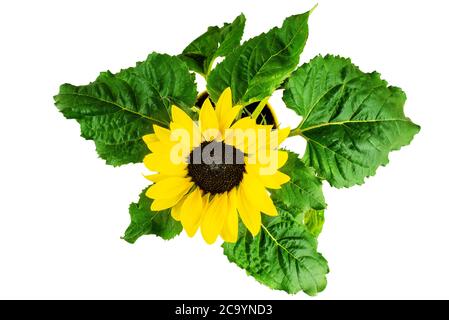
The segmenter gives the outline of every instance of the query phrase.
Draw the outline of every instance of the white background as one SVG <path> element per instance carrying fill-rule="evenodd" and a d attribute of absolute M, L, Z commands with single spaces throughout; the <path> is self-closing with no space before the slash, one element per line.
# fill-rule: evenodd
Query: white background
<path fill-rule="evenodd" d="M 152 51 L 176 54 L 210 25 L 221 24 L 244 12 L 247 18 L 245 40 L 281 23 L 285 17 L 308 10 L 316 1 L 205 0 L 123 1 L 1 1 L 0 8 L 0 153 L 0 298 L 190 298 L 309 299 L 304 293 L 292 296 L 262 286 L 228 261 L 218 244 L 208 247 L 199 236 L 191 239 L 184 234 L 168 242 L 152 236 L 142 238 L 133 246 L 120 239 L 129 222 L 128 207 L 148 182 L 141 176 L 143 165 L 129 165 L 118 168 L 108 167 L 96 154 L 93 142 L 80 139 L 78 123 L 63 118 L 54 107 L 52 98 L 61 83 L 85 84 L 94 79 L 100 71 L 109 69 L 114 72 L 144 59 Z M 328 204 L 327 219 L 318 247 L 328 260 L 331 269 L 327 289 L 316 298 L 449 298 L 449 260 L 448 159 L 449 79 L 447 34 L 449 30 L 448 1 L 322 0 L 310 19 L 310 36 L 301 61 L 306 62 L 317 54 L 333 53 L 349 57 L 366 72 L 378 70 L 389 83 L 402 87 L 409 95 L 405 113 L 423 128 L 411 145 L 391 154 L 390 163 L 362 186 L 339 190 L 324 186 Z M 272 101 L 281 110 L 279 116 L 283 125 L 294 125 L 300 120 L 284 108 L 278 97 Z M 290 145 L 302 151 L 305 144 L 296 141 Z"/>

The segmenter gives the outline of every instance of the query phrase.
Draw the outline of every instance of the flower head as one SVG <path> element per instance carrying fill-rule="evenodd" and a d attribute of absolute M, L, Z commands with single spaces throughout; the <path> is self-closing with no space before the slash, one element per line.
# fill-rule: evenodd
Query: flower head
<path fill-rule="evenodd" d="M 143 161 L 148 169 L 157 173 L 146 177 L 155 183 L 147 190 L 146 195 L 153 200 L 151 210 L 157 211 L 171 208 L 172 217 L 181 222 L 188 235 L 193 236 L 200 227 L 203 238 L 208 243 L 214 243 L 219 235 L 227 242 L 235 242 L 238 237 L 238 217 L 255 237 L 261 229 L 261 213 L 273 216 L 278 215 L 267 188 L 278 189 L 291 178 L 278 170 L 286 162 L 288 155 L 285 151 L 278 150 L 278 146 L 289 134 L 289 128 L 276 130 L 270 125 L 260 125 L 250 117 L 239 118 L 242 107 L 232 105 L 232 91 L 228 88 L 223 92 L 214 108 L 210 100 L 206 99 L 201 108 L 198 123 L 194 122 L 185 112 L 174 105 L 171 110 L 172 120 L 169 129 L 154 125 L 154 133 L 147 135 L 143 138 L 151 152 Z"/>

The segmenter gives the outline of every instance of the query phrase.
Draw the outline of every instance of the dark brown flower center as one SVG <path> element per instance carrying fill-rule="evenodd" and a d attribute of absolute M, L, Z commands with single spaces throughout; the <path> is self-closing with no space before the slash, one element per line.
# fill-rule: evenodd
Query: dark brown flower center
<path fill-rule="evenodd" d="M 190 153 L 188 160 L 188 174 L 194 183 L 206 193 L 217 194 L 232 190 L 235 187 L 239 185 L 242 180 L 245 170 L 244 153 L 232 146 L 224 144 L 223 142 L 212 141 L 210 142 L 204 142 Z"/>

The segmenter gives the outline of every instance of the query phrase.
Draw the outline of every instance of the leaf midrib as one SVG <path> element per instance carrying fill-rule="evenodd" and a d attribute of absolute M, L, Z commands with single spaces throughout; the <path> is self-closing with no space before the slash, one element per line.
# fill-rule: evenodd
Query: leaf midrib
<path fill-rule="evenodd" d="M 318 203 L 323 203 L 321 200 L 316 197 L 315 192 L 310 191 L 302 187 L 297 183 L 293 180 L 292 180 L 288 183 L 290 183 L 299 189 L 308 194 L 313 199 Z M 326 203 L 324 203 L 324 207 L 326 207 Z M 318 209 L 321 210 L 323 209 Z"/>
<path fill-rule="evenodd" d="M 302 261 L 292 253 L 285 247 L 277 241 L 277 240 L 263 224 L 261 226 L 262 228 L 272 240 L 275 244 L 277 246 L 286 252 L 290 256 L 294 259 L 310 274 L 312 279 L 314 283 L 316 288 L 320 287 L 319 286 L 317 281 L 310 270 L 309 271 L 308 267 L 303 264 L 302 265 Z M 304 287 L 303 289 L 301 285 L 301 290 L 304 290 Z M 296 268 L 298 273 L 299 273 L 297 268 Z"/>
<path fill-rule="evenodd" d="M 338 156 L 343 159 L 350 163 L 358 166 L 365 169 L 370 169 L 370 167 L 369 166 L 365 166 L 350 159 L 337 152 L 325 145 L 324 145 L 317 141 L 306 136 L 302 136 L 309 142 L 310 141 L 316 144 L 322 148 L 328 150 L 337 156 Z"/>
<path fill-rule="evenodd" d="M 74 93 L 61 93 L 58 95 L 63 96 L 72 96 L 85 97 L 93 99 L 99 101 L 103 103 L 109 104 L 119 108 L 123 111 L 136 115 L 149 120 L 153 122 L 156 122 L 165 126 L 167 125 L 167 123 L 163 121 L 157 119 L 146 115 L 128 108 L 117 103 L 86 94 Z"/>
<path fill-rule="evenodd" d="M 363 120 L 347 120 L 335 122 L 329 122 L 311 126 L 305 128 L 301 128 L 301 133 L 316 129 L 328 126 L 343 125 L 354 123 L 368 123 L 389 122 L 393 122 L 397 121 L 406 122 L 411 122 L 407 119 L 393 118 L 389 119 L 383 119 Z"/>
<path fill-rule="evenodd" d="M 298 32 L 292 38 L 283 48 L 269 57 L 256 72 L 253 76 L 252 79 L 256 78 L 256 77 L 261 71 L 271 60 L 273 58 L 277 56 L 287 49 L 293 42 L 300 33 L 302 29 L 300 28 L 298 28 Z M 245 98 L 245 97 L 248 92 L 249 84 L 248 86 L 243 95 L 242 94 L 242 99 Z M 259 41 L 254 49 L 255 50 L 260 43 L 260 41 Z M 305 24 L 303 22 L 300 27 L 301 27 Z M 275 31 L 281 30 L 280 28 L 276 28 L 278 29 Z M 248 85 L 250 82 L 252 81 L 248 81 Z M 274 35 L 273 38 L 275 37 Z"/>
<path fill-rule="evenodd" d="M 277 240 L 266 227 L 266 226 L 262 224 L 261 226 L 263 230 L 264 230 L 277 246 L 281 248 L 281 249 L 285 251 L 296 260 L 299 262 L 300 262 L 299 258 L 298 258 L 286 248 L 281 244 L 277 241 Z"/>

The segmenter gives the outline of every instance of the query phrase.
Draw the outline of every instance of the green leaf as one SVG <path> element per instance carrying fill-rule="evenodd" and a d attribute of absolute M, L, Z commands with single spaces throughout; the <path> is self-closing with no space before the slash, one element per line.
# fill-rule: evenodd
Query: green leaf
<path fill-rule="evenodd" d="M 228 259 L 247 271 L 247 273 L 263 284 L 273 289 L 283 290 L 293 295 L 301 290 L 310 295 L 315 295 L 325 289 L 327 283 L 326 275 L 329 271 L 326 260 L 317 251 L 317 242 L 314 236 L 308 232 L 305 226 L 291 219 L 282 209 L 278 209 L 281 213 L 277 217 L 266 219 L 261 231 L 255 238 L 244 228 L 240 228 L 238 241 L 234 243 L 223 243 L 224 253 Z"/>
<path fill-rule="evenodd" d="M 272 199 L 280 206 L 292 213 L 295 217 L 308 211 L 311 209 L 321 210 L 327 208 L 322 190 L 322 184 L 320 179 L 316 177 L 314 170 L 304 164 L 302 160 L 298 158 L 298 155 L 293 152 L 288 152 L 288 159 L 285 165 L 279 170 L 282 172 L 290 176 L 290 181 L 283 185 L 281 189 L 270 190 Z"/>
<path fill-rule="evenodd" d="M 308 36 L 308 23 L 309 12 L 303 14 L 292 16 L 286 19 L 281 28 L 274 28 L 269 31 L 249 40 L 226 57 L 210 74 L 208 78 L 207 89 L 212 99 L 216 101 L 225 88 L 231 87 L 234 103 L 246 105 L 252 102 L 259 101 L 271 95 L 296 67 L 299 61 L 299 56 L 303 50 Z"/>
<path fill-rule="evenodd" d="M 167 240 L 171 239 L 178 235 L 182 230 L 182 224 L 172 218 L 169 209 L 157 212 L 153 212 L 150 208 L 153 200 L 148 198 L 145 194 L 147 189 L 145 189 L 140 195 L 138 203 L 132 203 L 129 208 L 129 212 L 131 217 L 131 222 L 124 235 L 123 239 L 130 243 L 134 243 L 140 237 L 144 235 L 155 235 Z"/>
<path fill-rule="evenodd" d="M 303 220 L 303 222 L 309 232 L 316 238 L 319 236 L 322 230 L 325 220 L 324 214 L 324 210 L 317 210 L 311 209 L 305 213 Z"/>
<path fill-rule="evenodd" d="M 365 177 L 373 176 L 379 166 L 388 164 L 388 152 L 409 144 L 420 128 L 404 115 L 403 107 L 406 99 L 404 92 L 400 88 L 388 86 L 378 73 L 363 73 L 347 59 L 333 56 L 319 56 L 301 67 L 288 79 L 284 93 L 284 100 L 287 106 L 304 118 L 295 131 L 305 138 L 308 143 L 304 158 L 305 163 L 315 168 L 319 176 L 328 180 L 333 187 L 349 187 L 356 184 L 363 184 Z"/>
<path fill-rule="evenodd" d="M 88 85 L 78 86 L 67 84 L 61 85 L 59 94 L 54 97 L 56 105 L 67 119 L 76 119 L 80 124 L 82 138 L 95 141 L 98 153 L 108 164 L 117 165 L 140 162 L 148 151 L 142 140 L 142 136 L 153 131 L 153 124 L 168 126 L 170 119 L 170 108 L 173 103 L 191 114 L 190 107 L 194 105 L 197 93 L 193 75 L 189 73 L 188 68 L 178 58 L 163 54 L 154 53 L 149 55 L 146 61 L 138 63 L 135 67 L 123 70 L 115 75 L 108 71 L 100 74 L 96 80 Z"/>
<path fill-rule="evenodd" d="M 218 57 L 227 55 L 240 45 L 240 41 L 242 37 L 246 19 L 244 15 L 242 14 L 231 23 L 225 23 L 222 27 L 212 26 L 214 27 L 209 27 L 207 31 L 196 39 L 186 47 L 180 57 L 185 62 L 186 62 L 190 69 L 203 75 L 207 75 L 211 68 L 214 60 Z"/>
<path fill-rule="evenodd" d="M 139 140 L 133 140 L 123 143 L 115 144 L 111 144 L 103 143 L 99 141 L 95 141 L 96 146 L 96 150 L 101 159 L 105 159 L 107 164 L 114 166 L 118 166 L 129 163 L 136 163 L 141 162 L 144 156 L 149 153 L 148 147 L 143 143 Z M 152 128 L 148 128 L 148 133 L 153 132 Z"/>

